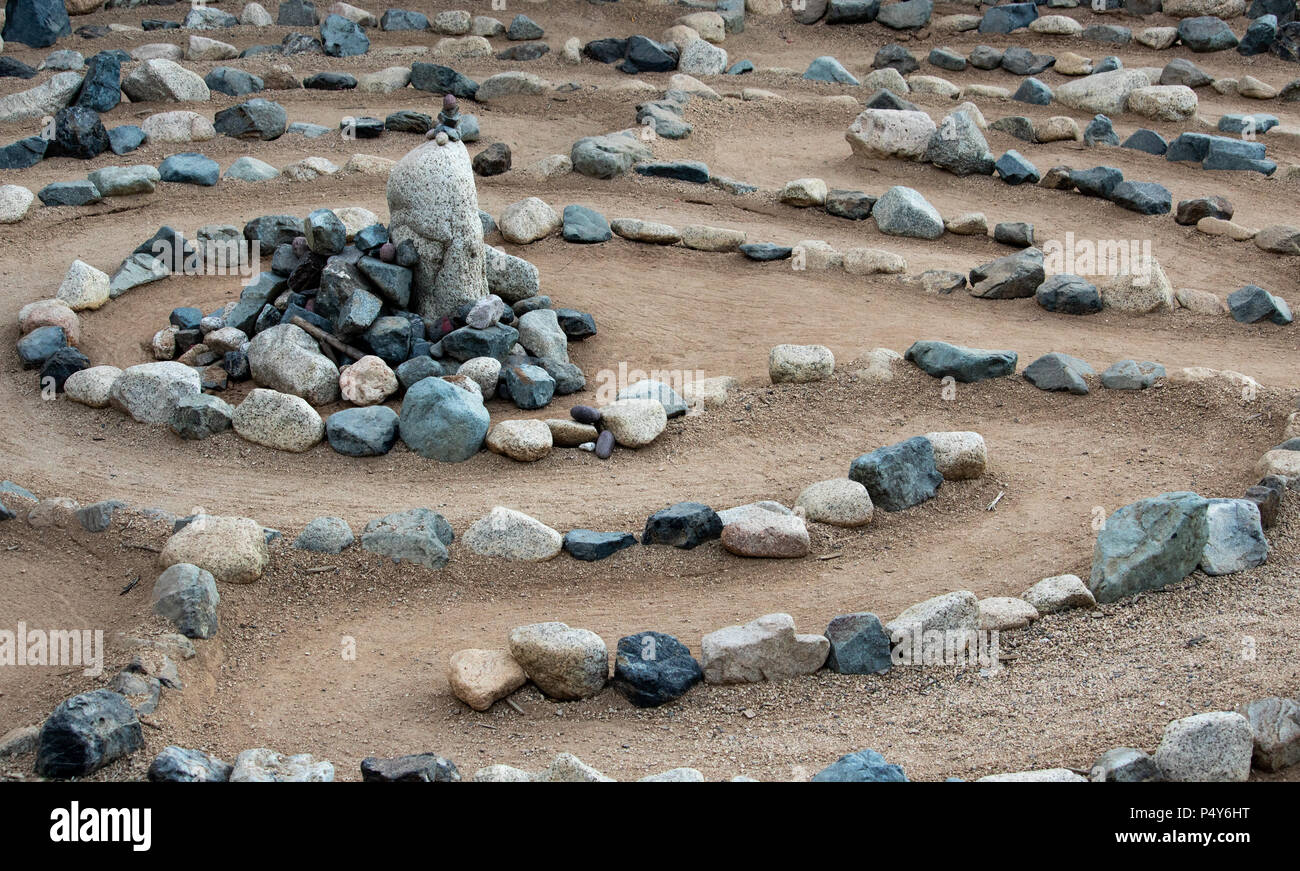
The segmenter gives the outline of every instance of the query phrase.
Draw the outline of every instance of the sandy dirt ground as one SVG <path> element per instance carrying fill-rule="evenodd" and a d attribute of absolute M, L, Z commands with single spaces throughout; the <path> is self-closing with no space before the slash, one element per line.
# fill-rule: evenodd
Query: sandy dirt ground
<path fill-rule="evenodd" d="M 673 368 L 740 379 L 727 406 L 673 422 L 654 445 L 604 461 L 567 449 L 527 466 L 486 452 L 453 467 L 423 460 L 399 444 L 390 455 L 358 461 L 319 447 L 302 456 L 273 452 L 228 434 L 193 444 L 110 411 L 41 400 L 35 378 L 11 353 L 0 359 L 2 475 L 42 495 L 249 516 L 282 531 L 268 575 L 254 585 L 222 588 L 221 632 L 181 666 L 185 691 L 166 694 L 141 753 L 94 776 L 135 779 L 165 744 L 206 748 L 228 759 L 252 745 L 318 755 L 355 780 L 361 757 L 432 751 L 451 757 L 465 774 L 495 761 L 537 770 L 564 750 L 621 779 L 689 764 L 712 778 L 804 779 L 845 752 L 872 746 L 920 780 L 1062 765 L 1083 769 L 1112 746 L 1154 748 L 1168 719 L 1300 691 L 1300 581 L 1294 504 L 1269 536 L 1275 549 L 1267 566 L 1227 578 L 1204 577 L 1095 611 L 1050 616 L 1002 641 L 1010 656 L 1002 670 L 910 668 L 871 678 L 829 674 L 748 687 L 700 686 L 664 709 L 637 710 L 611 689 L 583 703 L 553 703 L 531 687 L 480 715 L 449 694 L 445 661 L 458 648 L 503 646 L 511 626 L 552 619 L 597 631 L 613 649 L 620 635 L 650 629 L 676 634 L 696 652 L 703 633 L 778 610 L 793 614 L 801 631 L 819 632 L 835 614 L 868 609 L 890 619 L 910 603 L 956 589 L 1015 596 L 1046 575 L 1089 572 L 1093 513 L 1172 489 L 1237 497 L 1295 406 L 1300 342 L 1294 329 L 1194 314 L 1056 316 L 1027 301 L 930 296 L 889 276 L 860 277 L 637 243 L 511 245 L 488 238 L 539 266 L 544 294 L 595 316 L 600 334 L 570 349 L 583 371 Z M 657 158 L 704 160 L 714 172 L 761 186 L 752 196 L 631 176 L 603 182 L 575 174 L 543 182 L 520 170 L 583 137 L 633 125 L 636 105 L 667 87 L 668 73 L 630 77 L 594 61 L 568 67 L 556 56 L 566 37 L 660 35 L 685 8 L 555 1 L 513 6 L 541 23 L 553 53 L 526 65 L 479 59 L 451 64 L 476 80 L 514 67 L 580 86 L 571 92 L 475 105 L 484 139 L 511 145 L 515 171 L 477 182 L 481 207 L 494 214 L 525 196 L 589 205 L 608 216 L 741 228 L 754 241 L 881 247 L 906 256 L 912 275 L 934 267 L 964 271 L 1010 251 L 989 238 L 946 235 L 936 242 L 882 236 L 871 221 L 855 223 L 781 204 L 775 193 L 789 179 L 810 176 L 877 195 L 896 183 L 916 187 L 947 217 L 968 211 L 1035 224 L 1037 239 L 1145 239 L 1175 285 L 1225 294 L 1252 282 L 1300 305 L 1300 262 L 1078 195 L 976 177 L 959 179 L 925 164 L 854 159 L 843 135 L 858 110 L 822 98 L 859 91 L 770 72 L 708 80 L 722 93 L 765 87 L 783 99 L 690 103 L 691 138 L 654 143 Z M 722 508 L 764 498 L 790 504 L 808 483 L 845 474 L 851 459 L 873 448 L 932 430 L 982 432 L 991 462 L 983 480 L 946 483 L 935 500 L 852 531 L 812 524 L 813 555 L 795 562 L 741 560 L 713 542 L 692 552 L 637 547 L 598 563 L 504 564 L 456 547 L 445 571 L 391 565 L 359 550 L 324 558 L 286 545 L 310 518 L 333 513 L 360 529 L 370 518 L 415 505 L 442 511 L 459 533 L 497 504 L 519 509 L 555 527 L 640 530 L 650 512 L 688 498 Z M 192 233 L 201 225 L 356 204 L 387 218 L 383 177 L 343 174 L 310 182 L 222 183 L 210 189 L 160 183 L 157 193 L 73 209 L 35 208 L 23 223 L 0 227 L 0 341 L 12 348 L 20 306 L 52 295 L 75 257 L 107 271 L 163 223 Z M 36 532 L 17 522 L 0 526 L 0 623 L 107 628 L 112 665 L 130 658 L 119 636 L 163 631 L 148 605 L 164 528 L 137 520 L 100 535 Z M 1215 385 L 1174 385 L 1137 393 L 1045 394 L 1018 377 L 959 387 L 948 401 L 936 381 L 908 366 L 886 385 L 856 379 L 854 361 L 876 346 L 902 351 L 918 338 L 1018 351 L 1021 367 L 1049 350 L 1081 356 L 1099 370 L 1124 357 L 1245 372 L 1265 386 L 1253 401 Z M 1015 88 L 1020 78 L 1001 71 L 948 73 L 923 64 L 931 46 L 1022 45 L 1040 52 L 1117 53 L 1128 67 L 1159 66 L 1188 52 L 1106 47 L 1044 35 L 896 34 L 874 24 L 837 28 L 753 16 L 723 44 L 732 58 L 798 71 L 828 53 L 862 76 L 880 45 L 903 40 L 930 75 Z M 1208 172 L 1138 152 L 1065 143 L 1034 145 L 988 130 L 994 153 L 1017 148 L 1039 167 L 1117 165 L 1127 178 L 1160 182 L 1178 199 L 1225 194 L 1246 226 L 1296 220 L 1297 183 L 1246 173 Z M 83 320 L 83 349 L 96 365 L 146 362 L 148 341 L 176 305 L 213 309 L 239 294 L 232 277 L 174 277 L 137 289 Z M 342 165 L 355 152 L 397 159 L 422 139 L 389 132 L 371 141 L 292 137 L 249 143 L 223 137 L 193 146 L 224 167 L 247 153 L 278 166 L 315 154 Z M 0 669 L 0 730 L 39 722 L 66 695 L 108 682 L 70 669 Z M 437 96 L 409 89 L 388 95 L 297 90 L 264 92 L 297 120 L 336 126 L 343 117 L 437 108 Z M 363 72 L 435 58 L 396 52 L 433 45 L 437 35 L 370 31 L 371 53 L 359 58 L 291 57 L 295 72 Z M 1201 115 L 1267 110 L 1283 125 L 1263 138 L 1280 166 L 1300 162 L 1300 104 L 1243 100 L 1200 89 Z M 782 342 L 827 344 L 840 361 L 833 381 L 804 386 L 768 385 L 767 349 Z M 149 145 L 128 156 L 51 160 L 0 179 L 34 189 L 111 164 L 155 163 L 184 146 Z M 1215 76 L 1253 75 L 1279 87 L 1300 75 L 1295 64 L 1226 52 L 1191 57 Z M 186 38 L 175 30 L 59 43 L 85 52 Z M 1089 117 L 1065 108 L 979 99 L 984 116 Z M 75 17 L 74 26 L 180 17 L 179 7 L 146 7 Z M 242 28 L 206 34 L 239 46 L 278 42 L 291 28 Z M 1128 114 L 1114 119 L 1121 137 L 1144 125 L 1170 138 L 1199 124 L 1158 124 Z M 105 123 L 135 123 L 162 106 L 121 105 Z M 591 388 L 532 415 L 550 418 L 594 397 Z M 240 100 L 217 94 L 192 108 L 209 115 Z M 939 120 L 953 103 L 924 95 L 913 99 Z M 4 776 L 31 777 L 29 757 L 0 763 Z M 8 44 L 4 51 L 35 66 L 47 52 Z M 493 421 L 529 414 L 492 400 Z M 36 132 L 14 124 L 0 126 L 2 142 Z M 1053 10 L 1091 24 L 1104 19 L 1084 9 Z M 34 82 L 0 78 L 0 95 L 30 87 Z M 427 14 L 465 4 L 404 2 Z M 343 636 L 357 639 L 356 661 L 339 656 Z M 1106 18 L 1135 28 L 1173 21 Z M 224 62 L 258 72 L 271 60 Z M 1049 70 L 1039 77 L 1055 88 L 1067 78 Z M 939 3 L 935 16 L 971 9 Z"/>

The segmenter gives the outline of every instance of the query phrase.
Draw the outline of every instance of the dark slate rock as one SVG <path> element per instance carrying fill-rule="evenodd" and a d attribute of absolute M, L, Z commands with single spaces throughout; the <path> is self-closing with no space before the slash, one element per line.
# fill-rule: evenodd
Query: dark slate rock
<path fill-rule="evenodd" d="M 106 531 L 111 524 L 113 516 L 118 510 L 126 507 L 127 503 L 120 500 L 111 499 L 97 502 L 83 507 L 77 510 L 76 514 L 79 525 L 86 531 L 92 533 L 100 533 Z"/>
<path fill-rule="evenodd" d="M 1153 386 L 1157 380 L 1166 376 L 1165 366 L 1149 361 L 1122 360 L 1115 363 L 1101 374 L 1101 383 L 1106 389 L 1129 390 L 1142 390 Z"/>
<path fill-rule="evenodd" d="M 1055 64 L 1055 57 L 1048 55 L 1040 55 L 1018 46 L 1014 46 L 1005 50 L 1002 56 L 1000 66 L 1007 71 L 1017 75 L 1031 76 L 1040 74 Z"/>
<path fill-rule="evenodd" d="M 39 136 L 33 136 L 12 143 L 0 149 L 0 169 L 8 170 L 28 168 L 37 164 L 44 158 L 49 145 L 49 140 Z"/>
<path fill-rule="evenodd" d="M 246 240 L 259 243 L 260 251 L 263 255 L 271 255 L 279 245 L 292 243 L 293 239 L 304 234 L 304 224 L 301 218 L 291 215 L 266 215 L 249 221 L 244 228 L 243 235 Z"/>
<path fill-rule="evenodd" d="M 82 352 L 72 347 L 63 347 L 46 358 L 40 369 L 38 384 L 42 389 L 53 387 L 57 393 L 63 392 L 64 384 L 69 376 L 90 366 L 90 361 Z"/>
<path fill-rule="evenodd" d="M 1010 299 L 1034 296 L 1037 289 L 1045 279 L 1043 252 L 1036 248 L 1027 248 L 1021 251 L 1001 257 L 973 269 L 969 272 L 970 294 L 978 298 L 991 299 Z"/>
<path fill-rule="evenodd" d="M 613 235 L 608 221 L 603 215 L 593 209 L 581 205 L 571 204 L 564 207 L 562 235 L 565 241 L 583 244 L 607 242 Z"/>
<path fill-rule="evenodd" d="M 960 72 L 965 70 L 967 66 L 967 59 L 951 49 L 937 47 L 931 50 L 927 58 L 928 63 L 941 69 L 954 72 Z"/>
<path fill-rule="evenodd" d="M 1193 52 L 1206 53 L 1230 49 L 1238 46 L 1238 40 L 1229 25 L 1213 15 L 1182 19 L 1177 26 L 1180 42 Z"/>
<path fill-rule="evenodd" d="M 540 366 L 525 364 L 504 367 L 502 375 L 507 396 L 518 407 L 525 410 L 532 410 L 544 407 L 549 404 L 556 392 L 556 379 Z"/>
<path fill-rule="evenodd" d="M 0 56 L 0 78 L 12 77 L 26 80 L 33 78 L 37 75 L 37 71 L 29 65 L 8 55 Z"/>
<path fill-rule="evenodd" d="M 836 58 L 829 56 L 821 56 L 811 62 L 802 77 L 806 80 L 851 85 L 855 86 L 860 84 L 859 80 L 850 73 Z"/>
<path fill-rule="evenodd" d="M 67 182 L 55 182 L 47 185 L 36 194 L 43 204 L 50 207 L 65 206 L 78 206 L 96 203 L 101 201 L 102 197 L 91 181 L 85 180 L 78 180 Z"/>
<path fill-rule="evenodd" d="M 148 779 L 152 782 L 228 782 L 233 769 L 231 765 L 213 755 L 197 749 L 187 749 L 172 745 L 164 748 L 152 762 L 147 772 Z"/>
<path fill-rule="evenodd" d="M 441 339 L 442 348 L 446 355 L 461 362 L 480 356 L 487 356 L 504 361 L 510 350 L 518 340 L 518 329 L 502 324 L 497 324 L 486 330 L 480 330 L 469 327 L 462 327 L 449 333 Z"/>
<path fill-rule="evenodd" d="M 877 751 L 866 749 L 840 757 L 837 761 L 813 776 L 812 782 L 909 782 L 901 766 L 889 763 Z"/>
<path fill-rule="evenodd" d="M 379 296 L 401 309 L 408 308 L 413 278 L 412 270 L 395 263 L 387 263 L 374 257 L 364 256 L 358 260 L 357 266 L 361 273 L 367 277 L 378 291 Z"/>
<path fill-rule="evenodd" d="M 1276 165 L 1273 161 L 1265 159 L 1265 145 L 1259 142 L 1215 136 L 1208 136 L 1206 146 L 1206 155 L 1202 163 L 1202 169 L 1211 170 L 1255 171 L 1270 176 L 1276 169 Z"/>
<path fill-rule="evenodd" d="M 1011 98 L 1017 101 L 1035 105 L 1049 105 L 1053 98 L 1053 93 L 1050 87 L 1036 78 L 1030 77 L 1023 81 Z"/>
<path fill-rule="evenodd" d="M 20 43 L 35 48 L 50 47 L 60 38 L 70 35 L 72 31 L 70 20 L 62 0 L 7 0 L 5 8 L 6 14 L 2 37 L 5 42 Z"/>
<path fill-rule="evenodd" d="M 1056 352 L 1050 352 L 1035 360 L 1028 365 L 1022 374 L 1025 379 L 1043 391 L 1065 391 L 1077 395 L 1085 395 L 1090 391 L 1085 378 L 1096 374 L 1092 367 L 1081 359 Z"/>
<path fill-rule="evenodd" d="M 1038 139 L 1032 120 L 1024 116 L 1008 116 L 994 120 L 988 127 L 1006 133 L 1022 141 L 1030 143 L 1037 143 Z"/>
<path fill-rule="evenodd" d="M 881 6 L 881 0 L 831 0 L 827 5 L 825 20 L 828 25 L 869 23 L 875 20 Z"/>
<path fill-rule="evenodd" d="M 1167 151 L 1168 143 L 1162 136 L 1154 131 L 1144 128 L 1140 128 L 1132 134 L 1122 143 L 1122 147 L 1140 151 L 1158 156 L 1164 156 Z"/>
<path fill-rule="evenodd" d="M 159 165 L 159 171 L 162 181 L 203 186 L 215 186 L 220 178 L 220 168 L 216 161 L 200 153 L 188 152 L 169 156 Z"/>
<path fill-rule="evenodd" d="M 617 67 L 625 73 L 634 74 L 645 72 L 668 72 L 676 69 L 679 56 L 676 47 L 656 41 L 642 35 L 635 35 L 627 39 L 622 63 Z"/>
<path fill-rule="evenodd" d="M 1264 113 L 1243 114 L 1239 113 L 1230 113 L 1221 116 L 1217 126 L 1220 132 L 1232 134 L 1263 135 L 1278 125 L 1279 119 L 1272 114 Z"/>
<path fill-rule="evenodd" d="M 1110 197 L 1111 201 L 1124 208 L 1145 215 L 1168 214 L 1171 210 L 1172 196 L 1168 189 L 1158 183 L 1146 182 L 1123 181 L 1116 185 Z"/>
<path fill-rule="evenodd" d="M 474 99 L 478 89 L 478 83 L 449 67 L 431 63 L 417 62 L 411 65 L 411 85 L 414 89 L 440 94 L 451 94 L 460 99 Z"/>
<path fill-rule="evenodd" d="M 409 358 L 412 339 L 411 321 L 402 316 L 385 316 L 376 319 L 363 335 L 363 341 L 373 354 L 378 356 L 391 366 L 395 366 Z"/>
<path fill-rule="evenodd" d="M 597 334 L 596 324 L 591 314 L 568 308 L 557 308 L 556 312 L 558 323 L 569 341 L 582 341 Z"/>
<path fill-rule="evenodd" d="M 1039 17 L 1036 5 L 1030 1 L 1023 3 L 1010 3 L 991 7 L 983 15 L 978 30 L 980 34 L 992 33 L 997 34 L 1007 34 L 1027 26 Z"/>
<path fill-rule="evenodd" d="M 1160 589 L 1183 579 L 1195 569 L 1201 558 L 1208 538 L 1207 510 L 1209 501 L 1193 492 L 1171 492 L 1136 502 L 1119 509 L 1107 518 L 1096 537 L 1089 586 L 1098 602 L 1110 603 L 1146 590 Z"/>
<path fill-rule="evenodd" d="M 1096 286 L 1079 276 L 1068 273 L 1058 273 L 1045 280 L 1038 288 L 1035 294 L 1036 300 L 1041 307 L 1048 311 L 1074 315 L 1086 315 L 1101 311 L 1102 303 Z"/>
<path fill-rule="evenodd" d="M 303 80 L 303 87 L 307 89 L 314 89 L 334 91 L 355 89 L 358 85 L 355 77 L 349 74 L 340 72 L 318 72 Z"/>
<path fill-rule="evenodd" d="M 567 395 L 578 392 L 585 388 L 586 384 L 585 376 L 581 369 L 574 363 L 550 358 L 543 359 L 529 358 L 529 364 L 539 367 L 545 371 L 555 382 L 554 395 Z"/>
<path fill-rule="evenodd" d="M 261 98 L 255 98 L 215 113 L 213 124 L 217 132 L 237 139 L 254 139 L 266 141 L 277 139 L 285 133 L 288 123 L 286 110 L 281 104 Z"/>
<path fill-rule="evenodd" d="M 401 110 L 387 116 L 384 123 L 386 129 L 393 132 L 400 132 L 424 134 L 433 129 L 435 123 L 433 118 L 427 114 L 412 110 Z"/>
<path fill-rule="evenodd" d="M 1086 27 L 1080 35 L 1081 39 L 1102 44 L 1124 46 L 1132 41 L 1132 32 L 1129 28 L 1118 25 L 1097 24 Z"/>
<path fill-rule="evenodd" d="M 314 27 L 320 22 L 315 5 L 307 0 L 284 0 L 279 4 L 276 22 L 277 26 L 302 27 Z"/>
<path fill-rule="evenodd" d="M 1293 21 L 1279 27 L 1277 36 L 1269 48 L 1270 53 L 1283 60 L 1294 63 L 1300 63 L 1300 21 Z"/>
<path fill-rule="evenodd" d="M 1256 19 L 1272 14 L 1281 25 L 1296 20 L 1297 16 L 1297 4 L 1291 0 L 1252 0 L 1246 12 L 1246 17 L 1250 19 Z"/>
<path fill-rule="evenodd" d="M 1292 321 L 1292 314 L 1287 303 L 1281 298 L 1256 285 L 1248 285 L 1228 294 L 1227 301 L 1229 311 L 1233 318 L 1240 323 L 1253 323 L 1266 320 L 1278 325 L 1289 325 Z"/>
<path fill-rule="evenodd" d="M 1188 226 L 1195 225 L 1201 218 L 1212 217 L 1230 220 L 1234 213 L 1234 208 L 1231 202 L 1221 196 L 1213 196 L 1179 201 L 1175 213 L 1175 222 L 1180 225 Z"/>
<path fill-rule="evenodd" d="M 1276 525 L 1283 495 L 1286 490 L 1286 480 L 1275 476 L 1268 476 L 1255 485 L 1246 488 L 1243 498 L 1256 506 L 1260 514 L 1261 527 L 1268 530 Z"/>
<path fill-rule="evenodd" d="M 82 106 L 74 106 L 58 110 L 54 118 L 55 137 L 47 149 L 46 156 L 63 156 L 81 159 L 90 159 L 110 149 L 110 142 L 107 132 L 96 111 Z"/>
<path fill-rule="evenodd" d="M 454 542 L 453 529 L 442 515 L 427 508 L 416 508 L 393 513 L 368 522 L 361 536 L 361 545 L 365 550 L 391 558 L 395 562 L 410 561 L 432 569 L 442 568 L 448 560 L 447 548 Z M 435 379 L 424 383 L 441 386 L 450 390 L 463 391 L 440 380 Z"/>
<path fill-rule="evenodd" d="M 1024 183 L 1037 183 L 1040 179 L 1040 174 L 1031 162 L 1016 150 L 1010 149 L 996 161 L 995 168 L 998 175 L 1005 183 L 1012 185 L 1018 185 Z"/>
<path fill-rule="evenodd" d="M 638 174 L 653 177 L 666 178 L 700 184 L 708 183 L 710 176 L 709 170 L 706 164 L 696 161 L 663 161 L 661 162 L 647 162 L 635 164 L 633 168 Z"/>
<path fill-rule="evenodd" d="M 511 151 L 508 145 L 501 142 L 497 142 L 490 145 L 473 157 L 472 168 L 477 175 L 488 177 L 506 173 L 511 167 Z"/>
<path fill-rule="evenodd" d="M 384 31 L 423 31 L 429 29 L 429 19 L 423 14 L 415 11 L 396 9 L 387 9 L 380 19 L 380 29 Z"/>
<path fill-rule="evenodd" d="M 1097 114 L 1084 130 L 1084 141 L 1086 145 L 1093 146 L 1097 145 L 1118 146 L 1120 142 L 1118 135 L 1115 131 L 1111 120 L 1103 114 Z"/>
<path fill-rule="evenodd" d="M 398 366 L 395 371 L 402 388 L 408 388 L 419 381 L 429 377 L 440 377 L 447 374 L 452 374 L 441 362 L 426 355 L 412 357 Z"/>
<path fill-rule="evenodd" d="M 837 616 L 830 621 L 824 634 L 830 642 L 830 651 L 825 666 L 832 672 L 843 674 L 873 674 L 886 672 L 892 667 L 891 642 L 879 619 L 875 614 L 861 612 Z"/>
<path fill-rule="evenodd" d="M 833 189 L 828 193 L 825 206 L 827 213 L 834 216 L 851 220 L 863 220 L 870 217 L 872 210 L 877 198 L 864 192 L 839 189 Z"/>
<path fill-rule="evenodd" d="M 790 259 L 793 249 L 788 246 L 779 246 L 772 243 L 747 243 L 739 246 L 739 251 L 749 259 L 762 262 Z"/>
<path fill-rule="evenodd" d="M 892 68 L 905 76 L 920 69 L 920 65 L 916 58 L 904 47 L 895 43 L 891 43 L 884 46 L 877 51 L 872 62 L 872 69 Z"/>
<path fill-rule="evenodd" d="M 969 175 L 993 175 L 996 161 L 980 128 L 966 112 L 954 112 L 944 118 L 938 129 L 930 137 L 925 154 L 925 160 L 936 167 L 962 177 Z"/>
<path fill-rule="evenodd" d="M 527 16 L 522 14 L 517 14 L 507 28 L 506 35 L 507 39 L 514 41 L 534 40 L 543 38 L 544 34 L 543 28 Z"/>
<path fill-rule="evenodd" d="M 265 88 L 263 79 L 244 70 L 226 66 L 219 66 L 208 72 L 204 79 L 210 90 L 232 96 L 243 96 L 261 91 Z"/>
<path fill-rule="evenodd" d="M 201 440 L 231 429 L 232 425 L 232 411 L 229 405 L 217 398 L 206 394 L 183 397 L 178 403 L 172 414 L 169 425 L 173 432 L 183 439 L 192 440 Z"/>
<path fill-rule="evenodd" d="M 1168 63 L 1162 70 L 1159 81 L 1160 85 L 1184 85 L 1194 89 L 1211 85 L 1215 78 L 1188 59 L 1176 58 Z"/>
<path fill-rule="evenodd" d="M 58 705 L 44 723 L 39 734 L 36 761 L 36 773 L 44 777 L 61 778 L 85 776 L 120 758 L 131 754 L 143 746 L 142 727 L 129 702 L 121 695 L 106 689 L 98 689 L 71 697 Z"/>
<path fill-rule="evenodd" d="M 1014 374 L 1018 355 L 1012 351 L 974 349 L 931 340 L 923 340 L 910 345 L 904 358 L 934 377 L 952 376 L 957 381 L 967 383 Z"/>
<path fill-rule="evenodd" d="M 1034 225 L 1024 222 L 998 222 L 994 228 L 993 237 L 996 242 L 1007 245 L 1020 248 L 1028 248 L 1034 245 Z"/>
<path fill-rule="evenodd" d="M 388 758 L 367 757 L 363 759 L 360 766 L 363 782 L 460 782 L 462 778 L 458 770 L 452 761 L 433 753 L 427 753 Z"/>
<path fill-rule="evenodd" d="M 1093 68 L 1093 74 L 1123 69 L 1123 62 L 1117 56 L 1106 56 L 1096 63 Z"/>
<path fill-rule="evenodd" d="M 1086 170 L 1071 171 L 1071 180 L 1079 191 L 1086 195 L 1110 199 L 1117 185 L 1124 180 L 1122 171 L 1116 168 L 1101 166 Z"/>
<path fill-rule="evenodd" d="M 326 55 L 333 57 L 348 57 L 362 55 L 368 51 L 370 43 L 360 25 L 339 15 L 330 14 L 320 26 L 320 37 Z"/>
<path fill-rule="evenodd" d="M 867 488 L 873 504 L 891 512 L 907 509 L 933 498 L 944 480 L 936 467 L 933 446 L 928 439 L 918 436 L 896 444 L 879 448 L 855 459 L 850 466 L 849 477 Z"/>
<path fill-rule="evenodd" d="M 386 405 L 375 406 L 348 408 L 333 413 L 326 420 L 326 438 L 332 449 L 339 453 L 354 457 L 377 456 L 388 453 L 396 442 L 398 431 L 398 414 Z"/>
<path fill-rule="evenodd" d="M 601 63 L 612 64 L 622 59 L 626 53 L 628 40 L 615 38 L 604 38 L 591 41 L 585 44 L 582 49 L 583 56 Z"/>
<path fill-rule="evenodd" d="M 613 686 L 637 707 L 656 707 L 679 698 L 703 678 L 702 669 L 690 652 L 689 648 L 673 636 L 657 632 L 648 631 L 620 638 L 616 651 Z"/>
<path fill-rule="evenodd" d="M 720 538 L 723 524 L 716 512 L 706 505 L 696 502 L 680 502 L 656 512 L 648 518 L 641 539 L 642 545 L 663 544 L 685 549 L 692 549 L 708 540 Z"/>
<path fill-rule="evenodd" d="M 147 32 L 155 31 L 176 30 L 181 29 L 181 22 L 161 19 L 154 19 L 146 18 L 141 21 L 141 29 Z"/>
<path fill-rule="evenodd" d="M 604 559 L 616 552 L 636 544 L 636 536 L 630 533 L 602 532 L 584 529 L 576 529 L 565 534 L 563 541 L 563 548 L 576 558 L 585 561 L 596 561 Z"/>
<path fill-rule="evenodd" d="M 146 135 L 140 127 L 133 125 L 121 125 L 108 130 L 110 149 L 117 155 L 124 155 L 133 151 L 140 147 L 146 140 Z"/>
<path fill-rule="evenodd" d="M 100 52 L 89 59 L 80 88 L 74 100 L 74 105 L 102 113 L 109 111 L 117 106 L 121 99 L 121 61 L 116 54 L 109 52 Z"/>
<path fill-rule="evenodd" d="M 159 576 L 154 586 L 152 598 L 154 613 L 170 621 L 177 631 L 186 637 L 204 639 L 213 637 L 217 633 L 219 626 L 217 607 L 220 599 L 213 575 L 197 566 L 182 563 L 171 566 Z"/>
<path fill-rule="evenodd" d="M 1237 47 L 1238 53 L 1244 56 L 1252 56 L 1266 53 L 1277 36 L 1278 28 L 1278 20 L 1274 15 L 1268 14 L 1260 17 L 1252 21 Z M 1293 14 L 1296 6 L 1292 4 Z"/>
<path fill-rule="evenodd" d="M 877 22 L 895 30 L 913 30 L 921 28 L 930 23 L 933 10 L 933 0 L 901 0 L 897 2 L 882 6 L 876 17 Z"/>
<path fill-rule="evenodd" d="M 1003 59 L 1003 50 L 986 45 L 978 45 L 968 56 L 968 61 L 971 66 L 980 70 L 991 70 L 999 68 Z"/>
<path fill-rule="evenodd" d="M 882 109 L 912 111 L 916 111 L 918 107 L 913 103 L 895 94 L 887 89 L 878 89 L 864 104 L 864 108 L 871 109 Z"/>

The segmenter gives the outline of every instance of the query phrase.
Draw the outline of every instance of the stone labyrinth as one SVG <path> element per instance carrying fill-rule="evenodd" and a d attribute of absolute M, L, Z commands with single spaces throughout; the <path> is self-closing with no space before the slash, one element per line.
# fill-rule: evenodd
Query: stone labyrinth
<path fill-rule="evenodd" d="M 993 5 L 925 0 L 412 3 L 410 8 L 77 0 L 7 0 L 0 58 L 0 257 L 9 330 L 0 543 L 0 775 L 8 779 L 586 781 L 806 780 L 1229 781 L 1297 778 L 1300 737 L 1294 480 L 1300 478 L 1300 417 L 1292 302 L 1300 291 L 1300 18 L 1295 0 L 1061 0 Z M 69 662 L 53 635 L 73 628 L 78 659 Z"/>

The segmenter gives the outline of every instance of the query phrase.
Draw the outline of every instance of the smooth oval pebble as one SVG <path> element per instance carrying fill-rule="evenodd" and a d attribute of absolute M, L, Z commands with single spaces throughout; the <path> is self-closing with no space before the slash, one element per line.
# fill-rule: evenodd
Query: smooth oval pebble
<path fill-rule="evenodd" d="M 608 459 L 612 453 L 614 445 L 614 437 L 612 431 L 606 430 L 600 433 L 596 442 L 595 449 L 595 454 L 599 459 Z"/>
<path fill-rule="evenodd" d="M 571 417 L 578 422 L 593 425 L 600 421 L 601 413 L 598 409 L 591 406 L 581 405 L 574 405 L 570 411 Z"/>
<path fill-rule="evenodd" d="M 386 242 L 379 248 L 379 259 L 383 262 L 388 263 L 392 263 L 396 261 L 396 246 L 390 242 Z"/>

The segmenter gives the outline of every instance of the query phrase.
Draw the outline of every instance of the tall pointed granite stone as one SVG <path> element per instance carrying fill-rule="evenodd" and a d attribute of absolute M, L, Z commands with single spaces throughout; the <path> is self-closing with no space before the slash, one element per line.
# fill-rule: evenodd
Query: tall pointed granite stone
<path fill-rule="evenodd" d="M 454 314 L 462 305 L 488 296 L 483 235 L 471 162 L 465 145 L 457 140 L 438 144 L 441 136 L 410 151 L 392 168 L 387 188 L 391 240 L 398 245 L 410 239 L 420 255 L 416 268 L 411 307 L 427 321 Z"/>

